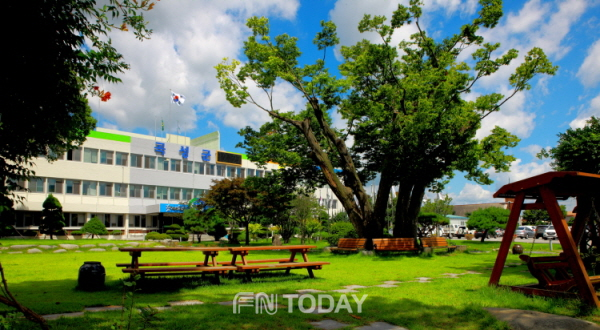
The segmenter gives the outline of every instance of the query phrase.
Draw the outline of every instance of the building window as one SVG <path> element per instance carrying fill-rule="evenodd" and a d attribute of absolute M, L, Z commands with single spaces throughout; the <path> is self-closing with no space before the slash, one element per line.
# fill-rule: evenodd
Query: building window
<path fill-rule="evenodd" d="M 246 172 L 244 168 L 237 168 L 236 171 L 236 177 L 243 178 L 245 178 L 245 174 Z"/>
<path fill-rule="evenodd" d="M 171 159 L 170 164 L 170 169 L 171 171 L 180 172 L 181 170 L 181 161 L 179 160 Z"/>
<path fill-rule="evenodd" d="M 117 183 L 115 184 L 114 185 L 114 196 L 117 197 L 127 197 L 127 184 L 123 184 Z"/>
<path fill-rule="evenodd" d="M 156 169 L 156 157 L 154 156 L 144 156 L 144 168 L 149 169 Z"/>
<path fill-rule="evenodd" d="M 194 189 L 194 198 L 201 198 L 205 196 L 208 191 L 209 190 L 203 189 Z"/>
<path fill-rule="evenodd" d="M 192 199 L 193 197 L 193 189 L 182 188 L 182 196 L 183 200 L 188 201 Z"/>
<path fill-rule="evenodd" d="M 44 191 L 44 179 L 42 178 L 31 178 L 29 181 L 28 186 L 28 190 L 33 193 L 43 193 Z"/>
<path fill-rule="evenodd" d="M 110 224 L 111 216 L 110 214 L 104 214 L 104 224 L 106 228 L 110 227 L 111 223 Z"/>
<path fill-rule="evenodd" d="M 70 161 L 81 161 L 81 148 L 76 148 L 78 149 L 69 150 L 67 153 L 67 160 Z"/>
<path fill-rule="evenodd" d="M 254 177 L 255 175 L 255 170 L 253 169 L 247 169 L 247 177 Z"/>
<path fill-rule="evenodd" d="M 256 170 L 256 176 L 261 178 L 264 177 L 264 171 L 262 170 Z"/>
<path fill-rule="evenodd" d="M 79 195 L 81 192 L 81 181 L 75 180 L 66 180 L 66 193 L 69 194 L 74 194 Z"/>
<path fill-rule="evenodd" d="M 166 200 L 168 199 L 168 188 L 166 187 L 159 187 L 161 186 L 157 187 L 157 195 L 156 197 L 157 199 Z"/>
<path fill-rule="evenodd" d="M 112 165 L 113 163 L 113 158 L 114 152 L 112 151 L 104 150 L 100 150 L 100 163 L 103 164 Z"/>
<path fill-rule="evenodd" d="M 117 152 L 116 153 L 116 160 L 115 164 L 121 166 L 127 166 L 127 161 L 128 155 L 127 153 Z"/>
<path fill-rule="evenodd" d="M 193 163 L 194 162 L 190 161 L 184 160 L 182 166 L 183 164 L 183 172 L 186 173 L 192 173 Z"/>
<path fill-rule="evenodd" d="M 223 165 L 217 165 L 216 168 L 217 173 L 215 174 L 218 176 L 225 176 L 225 166 Z"/>
<path fill-rule="evenodd" d="M 163 157 L 158 157 L 158 170 L 168 171 L 169 163 L 168 159 L 167 159 Z"/>
<path fill-rule="evenodd" d="M 48 193 L 63 193 L 63 180 L 59 179 L 48 178 L 48 190 L 47 188 Z"/>
<path fill-rule="evenodd" d="M 143 197 L 146 198 L 150 198 L 154 199 L 155 197 L 155 193 L 156 187 L 154 186 L 145 186 L 147 185 L 143 186 Z"/>
<path fill-rule="evenodd" d="M 84 148 L 84 156 L 83 158 L 84 162 L 89 163 L 98 163 L 98 149 L 88 148 Z"/>
<path fill-rule="evenodd" d="M 152 216 L 152 227 L 158 227 L 158 216 Z"/>
<path fill-rule="evenodd" d="M 235 178 L 236 170 L 236 168 L 235 167 L 227 166 L 226 169 L 226 173 L 228 178 Z"/>
<path fill-rule="evenodd" d="M 83 195 L 92 196 L 96 196 L 98 195 L 97 188 L 97 182 L 93 181 L 83 181 L 83 185 L 82 183 L 83 188 L 82 191 Z"/>
<path fill-rule="evenodd" d="M 337 200 L 333 199 L 331 204 L 331 208 L 333 209 L 337 209 Z"/>
<path fill-rule="evenodd" d="M 195 164 L 194 162 L 194 174 L 204 174 L 204 163 L 200 163 L 196 162 Z"/>
<path fill-rule="evenodd" d="M 142 160 L 142 155 L 132 154 L 131 155 L 131 161 L 130 166 L 133 167 L 142 168 L 143 165 Z"/>
<path fill-rule="evenodd" d="M 140 185 L 130 185 L 129 190 L 129 197 L 135 197 L 140 198 L 142 195 L 142 186 Z"/>
<path fill-rule="evenodd" d="M 117 226 L 119 227 L 123 227 L 124 220 L 124 216 L 122 215 L 117 215 Z"/>
<path fill-rule="evenodd" d="M 132 217 L 130 217 L 129 225 L 132 227 L 141 227 L 142 225 L 142 216 L 140 215 L 135 215 Z"/>
<path fill-rule="evenodd" d="M 113 183 L 101 182 L 99 184 L 99 195 L 101 196 L 105 196 L 109 197 L 112 196 L 112 191 Z"/>
<path fill-rule="evenodd" d="M 207 164 L 206 169 L 206 174 L 209 175 L 215 175 L 215 164 Z"/>
<path fill-rule="evenodd" d="M 171 200 L 180 200 L 181 196 L 181 188 L 176 188 L 172 187 L 168 190 L 170 190 L 170 196 L 169 196 Z"/>

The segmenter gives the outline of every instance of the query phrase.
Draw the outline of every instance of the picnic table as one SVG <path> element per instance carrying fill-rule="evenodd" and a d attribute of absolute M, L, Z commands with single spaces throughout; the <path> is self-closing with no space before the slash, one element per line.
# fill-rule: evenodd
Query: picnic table
<path fill-rule="evenodd" d="M 217 281 L 219 281 L 219 275 L 224 274 L 229 271 L 236 270 L 236 266 L 223 265 L 219 265 L 216 260 L 218 253 L 223 251 L 227 251 L 229 248 L 221 247 L 154 247 L 144 247 L 142 248 L 133 247 L 129 248 L 120 248 L 119 251 L 124 252 L 128 252 L 131 257 L 131 263 L 118 263 L 116 267 L 125 267 L 122 271 L 125 273 L 130 273 L 133 277 L 136 273 L 145 276 L 188 275 L 194 275 L 201 273 L 203 276 L 208 273 L 215 274 Z M 158 262 L 140 263 L 139 260 L 143 252 L 183 252 L 185 251 L 195 251 L 202 252 L 204 256 L 204 260 L 191 261 L 187 262 Z"/>
<path fill-rule="evenodd" d="M 285 270 L 287 275 L 293 269 L 297 269 L 306 268 L 310 278 L 314 278 L 313 270 L 318 269 L 322 269 L 322 266 L 330 264 L 329 262 L 319 261 L 310 261 L 307 254 L 309 250 L 317 247 L 314 245 L 291 245 L 287 246 L 262 246 L 242 247 L 230 247 L 229 250 L 232 255 L 232 261 L 226 265 L 236 266 L 236 272 L 244 272 L 246 275 L 246 280 L 251 281 L 250 274 L 257 273 L 262 270 L 264 271 L 277 270 Z M 290 254 L 290 258 L 273 259 L 251 260 L 245 259 L 251 251 L 268 251 L 271 250 L 289 250 Z M 295 260 L 297 254 L 301 255 L 303 260 L 299 262 Z M 239 255 L 241 264 L 236 260 Z"/>

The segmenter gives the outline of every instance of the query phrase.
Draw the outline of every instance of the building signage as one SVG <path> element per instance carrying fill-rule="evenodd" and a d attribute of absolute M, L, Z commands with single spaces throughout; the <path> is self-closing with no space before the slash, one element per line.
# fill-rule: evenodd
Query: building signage
<path fill-rule="evenodd" d="M 187 208 L 188 210 L 189 206 L 184 204 L 171 204 L 161 203 L 159 212 L 164 213 L 183 213 Z"/>
<path fill-rule="evenodd" d="M 242 164 L 242 155 L 240 154 L 232 153 L 217 151 L 217 163 L 221 163 L 230 165 L 234 165 L 241 166 Z"/>
<path fill-rule="evenodd" d="M 156 142 L 155 145 L 154 151 L 163 155 L 164 156 L 166 151 L 165 144 L 166 143 L 160 142 Z"/>
<path fill-rule="evenodd" d="M 201 156 L 202 157 L 202 161 L 209 162 L 211 159 L 211 154 L 210 150 L 203 149 Z"/>
<path fill-rule="evenodd" d="M 181 154 L 183 159 L 188 159 L 189 153 L 189 147 L 187 146 L 181 146 L 180 150 L 179 150 Z"/>

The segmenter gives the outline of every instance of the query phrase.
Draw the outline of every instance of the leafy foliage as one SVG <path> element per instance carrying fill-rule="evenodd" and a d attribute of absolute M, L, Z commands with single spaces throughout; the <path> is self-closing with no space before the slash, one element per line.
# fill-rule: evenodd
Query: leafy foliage
<path fill-rule="evenodd" d="M 523 220 L 529 225 L 533 225 L 548 224 L 551 220 L 549 215 L 546 210 L 525 210 L 522 216 Z M 566 206 L 564 205 L 560 205 L 561 210 L 564 218 L 566 217 L 567 213 Z"/>
<path fill-rule="evenodd" d="M 122 81 L 115 75 L 129 68 L 123 57 L 112 45 L 107 33 L 114 29 L 125 31 L 131 29 L 139 40 L 147 39 L 152 31 L 147 29 L 142 12 L 152 9 L 154 5 L 152 1 L 108 0 L 105 5 L 97 6 L 96 0 L 33 0 L 29 1 L 14 1 L 6 3 L 3 10 L 7 13 L 19 13 L 19 19 L 31 25 L 28 29 L 17 29 L 7 34 L 8 42 L 20 45 L 5 54 L 6 65 L 2 78 L 3 90 L 7 103 L 0 115 L 0 177 L 10 179 L 7 183 L 0 179 L 0 206 L 11 206 L 6 202 L 7 197 L 16 198 L 13 192 L 17 187 L 17 182 L 34 174 L 31 170 L 34 157 L 44 156 L 50 160 L 82 144 L 91 129 L 95 127 L 96 121 L 91 115 L 86 94 L 97 95 L 107 101 L 111 93 L 99 89 L 96 85 L 100 82 L 116 83 Z M 5 31 L 12 30 L 10 20 L 4 19 Z M 37 87 L 32 91 L 32 79 Z"/>
<path fill-rule="evenodd" d="M 83 233 L 87 233 L 92 235 L 92 239 L 96 234 L 96 236 L 103 235 L 107 235 L 108 231 L 105 226 L 103 222 L 99 219 L 95 217 L 91 219 L 82 226 L 81 230 Z"/>
<path fill-rule="evenodd" d="M 219 216 L 215 208 L 209 208 L 204 204 L 197 205 L 194 205 L 183 212 L 184 227 L 192 234 L 196 234 L 198 242 L 201 242 L 201 234 L 214 230 L 215 226 L 223 221 Z"/>
<path fill-rule="evenodd" d="M 438 227 L 450 224 L 449 223 L 449 219 L 442 215 L 437 213 L 429 212 L 421 212 L 417 220 L 418 222 L 418 237 L 425 237 L 435 234 L 435 231 Z"/>
<path fill-rule="evenodd" d="M 188 239 L 188 235 L 186 229 L 178 224 L 173 224 L 171 225 L 165 226 L 166 232 L 166 233 L 171 239 L 176 240 L 187 241 Z"/>
<path fill-rule="evenodd" d="M 491 207 L 483 209 L 479 209 L 471 213 L 467 222 L 467 227 L 470 229 L 474 229 L 483 230 L 484 232 L 481 238 L 481 242 L 484 242 L 485 238 L 490 230 L 494 230 L 497 228 L 504 228 L 508 220 L 510 214 L 510 210 L 505 209 L 498 207 Z"/>
<path fill-rule="evenodd" d="M 270 37 L 268 19 L 255 17 L 249 19 L 247 25 L 253 32 L 245 44 L 244 54 L 248 61 L 242 65 L 238 60 L 226 61 L 216 67 L 217 76 L 229 102 L 236 107 L 249 103 L 267 112 L 273 120 L 256 131 L 250 128 L 241 130 L 249 158 L 256 162 L 276 161 L 299 173 L 307 180 L 326 182 L 341 203 L 360 236 L 369 238 L 382 236 L 391 185 L 400 185 L 395 214 L 394 237 L 416 237 L 418 216 L 422 198 L 427 187 L 437 192 L 458 171 L 466 173 L 467 178 L 483 184 L 491 184 L 487 170 L 507 171 L 514 157 L 505 154 L 505 149 L 516 145 L 518 138 L 502 128 L 496 126 L 488 136 L 478 140 L 475 136 L 484 118 L 500 110 L 501 106 L 517 93 L 530 88 L 529 81 L 539 74 L 554 74 L 556 70 L 539 47 L 531 49 L 509 79 L 512 90 L 508 96 L 495 93 L 480 96 L 471 101 L 465 101 L 464 95 L 471 92 L 479 79 L 493 74 L 518 56 L 514 48 L 495 58 L 492 53 L 501 45 L 486 43 L 479 33 L 480 28 L 494 28 L 502 15 L 502 2 L 498 0 L 481 0 L 479 15 L 457 33 L 439 41 L 431 37 L 420 27 L 421 1 L 411 0 L 409 6 L 399 5 L 388 22 L 387 17 L 365 15 L 358 27 L 359 31 L 377 33 L 381 40 L 377 44 L 364 39 L 353 46 L 340 48 L 345 60 L 339 69 L 343 80 L 330 75 L 323 59 L 317 59 L 314 64 L 300 65 L 297 39 L 286 34 Z M 306 99 L 306 108 L 286 113 L 274 108 L 272 100 L 274 87 L 286 83 L 296 89 Z M 338 42 L 333 22 L 321 22 L 323 28 L 313 42 L 323 53 Z M 415 23 L 418 32 L 398 45 L 392 42 L 392 35 L 410 23 Z M 372 203 L 363 185 L 378 172 L 381 176 L 377 200 Z M 268 104 L 261 104 L 248 92 L 250 82 L 263 90 L 269 99 Z M 330 111 L 339 111 L 348 124 L 343 130 L 334 129 L 331 124 Z M 471 65 L 460 60 L 465 50 L 474 48 Z M 352 149 L 345 144 L 349 135 L 355 140 Z"/>
<path fill-rule="evenodd" d="M 332 223 L 329 229 L 329 235 L 324 239 L 332 246 L 337 246 L 338 242 L 340 238 L 358 238 L 358 236 L 355 229 L 350 222 L 343 221 L 337 222 Z"/>
<path fill-rule="evenodd" d="M 39 229 L 40 233 L 50 235 L 51 240 L 57 231 L 61 231 L 65 224 L 65 219 L 64 215 L 62 211 L 62 206 L 60 202 L 50 193 L 43 203 L 43 209 L 42 213 L 43 217 L 40 224 Z"/>

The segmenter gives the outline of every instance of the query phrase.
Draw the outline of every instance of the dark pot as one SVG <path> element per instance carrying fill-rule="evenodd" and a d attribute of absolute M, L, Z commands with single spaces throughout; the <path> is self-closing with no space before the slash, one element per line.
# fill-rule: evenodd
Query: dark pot
<path fill-rule="evenodd" d="M 78 283 L 78 288 L 82 290 L 86 290 L 91 291 L 104 289 L 105 275 L 105 269 L 100 262 L 88 262 L 83 263 L 79 270 Z"/>
<path fill-rule="evenodd" d="M 512 248 L 512 253 L 515 254 L 519 254 L 519 255 L 523 253 L 523 247 L 519 244 L 514 244 Z"/>

